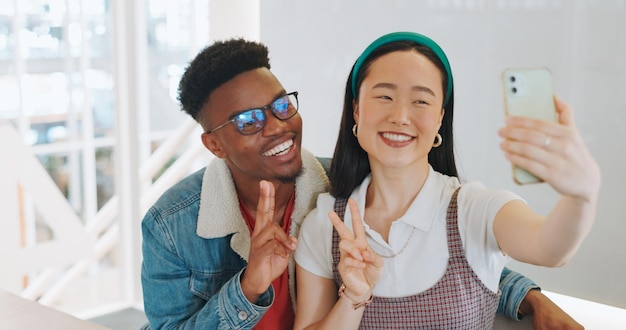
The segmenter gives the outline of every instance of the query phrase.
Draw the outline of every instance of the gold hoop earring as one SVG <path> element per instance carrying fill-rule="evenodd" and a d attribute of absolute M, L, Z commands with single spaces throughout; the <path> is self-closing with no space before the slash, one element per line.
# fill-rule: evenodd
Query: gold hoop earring
<path fill-rule="evenodd" d="M 357 124 L 354 124 L 353 128 L 352 126 L 352 132 L 355 137 L 357 137 Z"/>
<path fill-rule="evenodd" d="M 434 148 L 438 147 L 442 144 L 443 140 L 441 135 L 439 133 L 436 135 L 435 142 L 434 141 L 433 146 Z"/>

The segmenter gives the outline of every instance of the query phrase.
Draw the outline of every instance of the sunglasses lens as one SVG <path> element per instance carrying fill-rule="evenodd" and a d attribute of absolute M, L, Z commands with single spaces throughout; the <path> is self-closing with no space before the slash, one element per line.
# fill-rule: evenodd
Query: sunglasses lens
<path fill-rule="evenodd" d="M 237 128 L 242 134 L 246 135 L 253 134 L 263 129 L 265 121 L 265 115 L 263 110 L 259 109 L 253 109 L 246 111 L 239 114 L 235 117 L 235 124 Z"/>
<path fill-rule="evenodd" d="M 286 95 L 274 101 L 271 106 L 273 112 L 278 118 L 283 119 L 288 119 L 292 117 L 297 111 L 297 101 L 294 95 Z"/>

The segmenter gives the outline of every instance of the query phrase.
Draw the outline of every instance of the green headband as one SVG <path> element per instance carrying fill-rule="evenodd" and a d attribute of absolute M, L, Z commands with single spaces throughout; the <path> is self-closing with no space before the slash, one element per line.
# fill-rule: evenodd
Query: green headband
<path fill-rule="evenodd" d="M 357 95 L 357 75 L 363 64 L 375 49 L 387 44 L 398 41 L 411 41 L 427 47 L 431 49 L 443 64 L 448 78 L 447 90 L 443 104 L 446 105 L 451 95 L 453 84 L 453 80 L 449 62 L 444 52 L 436 42 L 425 36 L 417 33 L 409 32 L 397 32 L 384 35 L 373 42 L 364 50 L 357 60 L 351 73 L 352 83 L 352 91 L 353 95 Z"/>

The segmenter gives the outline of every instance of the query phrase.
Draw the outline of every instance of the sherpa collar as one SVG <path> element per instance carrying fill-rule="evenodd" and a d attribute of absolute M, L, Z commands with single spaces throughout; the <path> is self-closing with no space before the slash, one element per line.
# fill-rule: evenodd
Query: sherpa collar
<path fill-rule="evenodd" d="M 203 176 L 200 205 L 197 224 L 197 234 L 201 237 L 209 239 L 223 237 L 233 234 L 230 244 L 232 249 L 245 260 L 248 261 L 250 245 L 250 236 L 248 228 L 240 211 L 236 190 L 229 170 L 224 160 L 216 157 L 206 169 Z M 296 181 L 296 192 L 294 209 L 292 215 L 292 224 L 290 230 L 290 235 L 297 237 L 302 220 L 315 206 L 318 194 L 328 191 L 329 181 L 322 166 L 310 152 L 302 149 L 303 173 Z"/>

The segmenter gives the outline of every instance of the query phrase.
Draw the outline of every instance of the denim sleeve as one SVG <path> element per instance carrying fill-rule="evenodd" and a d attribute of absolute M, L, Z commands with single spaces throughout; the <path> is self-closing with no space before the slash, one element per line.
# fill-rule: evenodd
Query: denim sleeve
<path fill-rule="evenodd" d="M 527 293 L 532 289 L 541 289 L 531 279 L 527 278 L 523 275 L 506 268 L 504 268 L 500 279 L 499 288 L 502 293 L 499 303 L 497 312 L 506 316 L 514 320 L 521 320 L 522 316 L 518 313 L 521 302 L 523 301 Z"/>
<path fill-rule="evenodd" d="M 240 283 L 240 279 L 243 269 L 233 276 L 215 293 L 208 292 L 204 293 L 208 299 L 204 299 L 191 292 L 190 288 L 191 276 L 191 270 L 186 267 L 184 260 L 178 257 L 170 243 L 172 238 L 153 216 L 148 212 L 142 223 L 143 240 L 142 244 L 143 256 L 141 275 L 145 312 L 151 329 L 252 329 L 259 321 L 274 301 L 274 292 L 271 285 L 255 304 L 249 302 L 244 295 Z"/>

